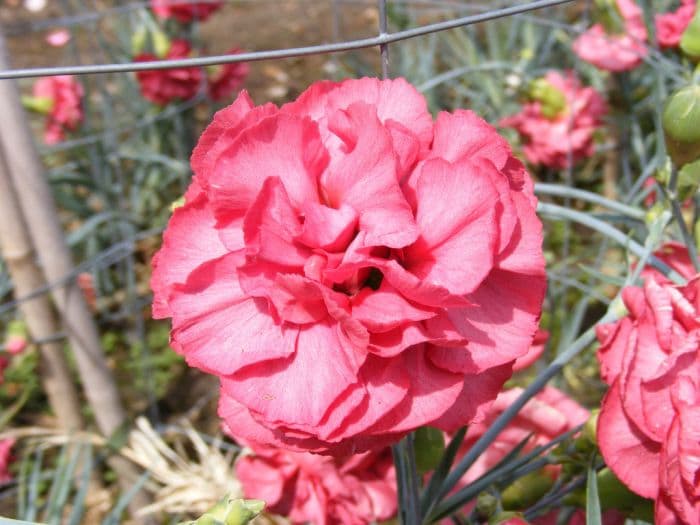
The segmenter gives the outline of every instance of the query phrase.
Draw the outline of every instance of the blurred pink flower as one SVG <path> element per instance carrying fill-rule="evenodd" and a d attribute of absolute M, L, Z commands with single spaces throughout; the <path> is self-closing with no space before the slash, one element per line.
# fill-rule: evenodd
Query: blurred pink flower
<path fill-rule="evenodd" d="M 220 414 L 239 437 L 252 441 L 337 454 L 379 448 L 426 423 L 450 431 L 478 419 L 511 374 L 513 361 L 528 351 L 538 324 L 545 286 L 542 234 L 530 177 L 495 129 L 471 112 L 440 113 L 434 123 L 422 95 L 404 80 L 365 79 L 315 83 L 294 102 L 279 108 L 272 104 L 256 107 L 244 91 L 230 107 L 218 112 L 191 155 L 195 177 L 182 206 L 175 210 L 153 263 L 154 317 L 172 317 L 172 348 L 185 355 L 189 364 L 221 377 Z"/>
<path fill-rule="evenodd" d="M 15 355 L 22 352 L 26 348 L 28 343 L 26 337 L 16 334 L 11 334 L 6 338 L 4 345 L 5 350 L 11 354 Z"/>
<path fill-rule="evenodd" d="M 551 116 L 544 111 L 542 101 L 536 101 L 525 104 L 521 112 L 501 120 L 499 126 L 515 128 L 525 141 L 524 152 L 529 162 L 546 166 L 556 169 L 562 169 L 592 155 L 594 151 L 594 132 L 602 123 L 602 119 L 608 109 L 602 96 L 593 87 L 582 87 L 573 71 L 569 71 L 564 74 L 556 71 L 549 71 L 544 78 L 550 89 L 557 90 L 563 97 L 565 104 L 557 114 Z"/>
<path fill-rule="evenodd" d="M 197 93 L 202 80 L 202 70 L 198 68 L 178 68 L 174 69 L 137 71 L 136 76 L 141 89 L 142 96 L 155 104 L 164 105 L 174 101 L 188 100 L 194 97 Z M 177 59 L 190 57 L 192 50 L 189 41 L 182 39 L 176 39 L 171 42 L 171 46 L 164 59 Z M 150 53 L 141 53 L 134 58 L 134 62 L 155 61 L 159 58 Z"/>
<path fill-rule="evenodd" d="M 682 36 L 695 14 L 696 4 L 696 0 L 681 0 L 681 4 L 675 11 L 655 15 L 656 33 L 657 40 L 660 46 L 666 48 L 675 47 L 679 46 Z"/>
<path fill-rule="evenodd" d="M 540 445 L 544 445 L 556 437 L 586 422 L 590 412 L 555 387 L 546 387 L 528 402 L 482 455 L 477 460 L 462 478 L 462 483 L 466 484 L 475 480 L 492 468 L 528 436 L 533 434 L 523 451 L 526 452 Z M 513 388 L 501 392 L 481 422 L 470 425 L 461 448 L 465 453 L 489 428 L 493 421 L 517 399 L 524 390 L 520 388 Z"/>
<path fill-rule="evenodd" d="M 268 511 L 285 516 L 294 524 L 308 523 L 314 525 L 365 525 L 391 519 L 397 512 L 396 478 L 390 449 L 344 457 L 335 458 L 308 453 L 296 453 L 269 446 L 251 444 L 252 454 L 240 456 L 236 464 L 236 472 L 246 498 L 262 499 L 266 502 Z"/>
<path fill-rule="evenodd" d="M 573 51 L 582 59 L 601 69 L 616 72 L 631 70 L 638 66 L 647 53 L 646 43 L 647 31 L 644 22 L 642 9 L 632 0 L 616 0 L 617 10 L 623 22 L 622 33 L 608 34 L 602 24 L 598 23 L 594 25 L 576 39 L 573 44 Z"/>
<path fill-rule="evenodd" d="M 70 32 L 65 29 L 60 29 L 50 32 L 46 37 L 46 42 L 50 45 L 56 47 L 62 47 L 70 41 L 71 37 Z"/>
<path fill-rule="evenodd" d="M 213 100 L 218 102 L 229 98 L 241 88 L 249 72 L 249 65 L 243 62 L 218 65 L 208 68 L 207 87 L 209 97 Z M 238 48 L 234 48 L 225 53 L 231 55 L 243 52 Z"/>
<path fill-rule="evenodd" d="M 183 23 L 188 23 L 194 20 L 203 21 L 210 17 L 209 16 L 223 5 L 224 1 L 212 1 L 194 2 L 190 0 L 151 0 L 151 8 L 156 15 L 161 18 L 174 18 Z"/>
<path fill-rule="evenodd" d="M 629 314 L 616 322 L 597 326 L 597 334 L 601 344 L 598 352 L 602 379 L 611 386 L 603 401 L 597 428 L 597 440 L 605 462 L 622 482 L 639 495 L 656 500 L 656 523 L 662 525 L 680 524 L 693 525 L 700 523 L 700 383 L 700 277 L 694 277 L 686 286 L 675 286 L 647 276 L 643 287 L 628 287 L 623 290 L 623 300 Z"/>
<path fill-rule="evenodd" d="M 15 443 L 15 439 L 10 438 L 6 439 L 0 440 L 0 483 L 6 483 L 14 478 L 9 471 L 9 467 L 14 459 L 11 453 L 11 450 Z"/>
<path fill-rule="evenodd" d="M 50 108 L 47 116 L 44 137 L 45 144 L 54 144 L 64 140 L 66 131 L 75 131 L 83 120 L 82 98 L 84 94 L 82 86 L 73 76 L 57 76 L 41 78 L 34 83 L 33 90 L 33 96 L 39 99 L 46 99 L 50 101 Z"/>

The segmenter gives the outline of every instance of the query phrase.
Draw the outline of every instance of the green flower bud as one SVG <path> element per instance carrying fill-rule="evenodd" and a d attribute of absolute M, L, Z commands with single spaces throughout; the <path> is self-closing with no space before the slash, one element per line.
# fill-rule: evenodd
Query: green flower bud
<path fill-rule="evenodd" d="M 540 102 L 542 114 L 549 119 L 553 119 L 559 116 L 566 110 L 567 104 L 565 95 L 558 89 L 553 86 L 544 78 L 539 78 L 530 83 L 528 95 L 530 99 Z"/>
<path fill-rule="evenodd" d="M 157 57 L 161 58 L 165 58 L 169 51 L 170 51 L 171 45 L 170 39 L 168 37 L 164 32 L 160 31 L 155 31 L 151 33 L 151 37 L 154 51 Z"/>
<path fill-rule="evenodd" d="M 509 510 L 518 510 L 526 508 L 534 504 L 545 494 L 549 491 L 555 481 L 542 470 L 537 472 L 532 472 L 518 479 L 504 490 L 501 495 L 502 504 L 504 509 Z"/>
<path fill-rule="evenodd" d="M 423 474 L 432 470 L 437 467 L 443 455 L 445 448 L 444 434 L 441 430 L 431 427 L 422 427 L 415 431 L 414 436 L 414 445 L 416 464 L 419 473 Z"/>
<path fill-rule="evenodd" d="M 494 496 L 486 492 L 481 492 L 477 498 L 476 505 L 476 513 L 483 521 L 495 515 L 498 510 L 498 499 Z"/>
<path fill-rule="evenodd" d="M 132 55 L 136 55 L 140 54 L 143 50 L 145 46 L 146 42 L 146 38 L 148 33 L 145 27 L 139 27 L 133 34 L 131 38 L 131 47 Z"/>
<path fill-rule="evenodd" d="M 180 523 L 180 525 L 246 525 L 264 509 L 265 502 L 258 500 L 228 499 L 220 502 L 199 518 L 193 521 Z"/>
<path fill-rule="evenodd" d="M 700 10 L 696 10 L 696 13 L 682 35 L 680 43 L 680 47 L 684 54 L 691 58 L 695 59 L 700 58 Z"/>
<path fill-rule="evenodd" d="M 629 490 L 614 474 L 609 468 L 605 468 L 598 472 L 597 477 L 598 489 L 601 501 L 601 507 L 603 510 L 616 509 L 632 518 L 653 522 L 653 501 L 645 499 Z"/>
<path fill-rule="evenodd" d="M 681 89 L 670 96 L 663 111 L 663 125 L 668 152 L 672 160 L 677 167 L 681 167 L 686 164 L 694 161 L 700 157 L 700 86 L 692 85 Z"/>
<path fill-rule="evenodd" d="M 677 189 L 678 197 L 681 202 L 692 196 L 697 190 L 700 183 L 700 159 L 696 160 L 696 161 L 686 164 L 680 169 L 678 174 Z"/>
<path fill-rule="evenodd" d="M 48 114 L 53 108 L 54 102 L 52 99 L 45 97 L 38 97 L 22 95 L 21 102 L 24 107 L 28 110 L 43 114 Z"/>
<path fill-rule="evenodd" d="M 593 15 L 594 19 L 600 23 L 608 34 L 621 34 L 625 32 L 624 22 L 621 14 L 618 8 L 616 0 L 595 0 L 594 3 Z"/>

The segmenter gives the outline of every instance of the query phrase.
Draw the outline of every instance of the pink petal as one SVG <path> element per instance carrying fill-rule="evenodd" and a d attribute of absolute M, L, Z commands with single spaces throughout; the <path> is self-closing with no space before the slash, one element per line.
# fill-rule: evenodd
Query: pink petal
<path fill-rule="evenodd" d="M 256 198 L 246 213 L 243 225 L 247 256 L 254 258 L 253 265 L 260 259 L 284 266 L 302 268 L 311 254 L 308 249 L 298 244 L 294 240 L 301 232 L 301 224 L 279 177 L 270 177 L 265 179 Z"/>
<path fill-rule="evenodd" d="M 218 237 L 214 218 L 205 197 L 203 196 L 175 210 L 164 233 L 163 245 L 153 260 L 153 271 L 151 279 L 151 287 L 154 292 L 153 311 L 154 318 L 162 318 L 170 316 L 168 302 L 173 285 L 185 283 L 190 273 L 207 261 L 216 259 L 226 254 L 227 250 Z"/>
<path fill-rule="evenodd" d="M 302 230 L 297 240 L 307 246 L 314 248 L 321 248 L 330 252 L 343 250 L 347 246 L 355 232 L 358 220 L 358 214 L 353 208 L 345 204 L 341 205 L 337 210 L 316 202 L 310 201 L 303 204 L 304 220 Z"/>
<path fill-rule="evenodd" d="M 495 366 L 511 362 L 527 353 L 539 323 L 539 314 L 544 293 L 543 286 L 536 280 L 528 276 L 494 269 L 475 293 L 466 296 L 474 306 L 450 310 L 449 316 L 457 330 L 461 334 L 469 341 L 468 346 L 474 364 L 473 373 Z"/>
<path fill-rule="evenodd" d="M 210 170 L 205 184 L 200 180 L 207 191 L 217 217 L 238 210 L 242 212 L 251 206 L 261 189 L 265 180 L 270 177 L 279 177 L 295 209 L 300 209 L 305 202 L 318 200 L 317 180 L 328 161 L 328 154 L 321 143 L 317 127 L 313 122 L 281 114 L 277 114 L 260 120 L 240 132 L 235 139 L 223 137 L 208 151 Z"/>
<path fill-rule="evenodd" d="M 601 452 L 606 463 L 620 480 L 635 493 L 647 498 L 654 498 L 658 492 L 659 452 L 659 444 L 647 438 L 634 423 L 629 420 L 623 410 L 618 383 L 616 380 L 604 398 L 597 426 L 597 441 Z"/>
<path fill-rule="evenodd" d="M 386 332 L 406 323 L 426 320 L 436 315 L 435 310 L 411 304 L 405 299 L 386 281 L 382 281 L 379 289 L 375 291 L 370 288 L 364 288 L 351 299 L 352 309 L 352 317 L 359 321 L 372 332 Z"/>
<path fill-rule="evenodd" d="M 359 229 L 366 232 L 365 246 L 384 246 L 399 248 L 414 242 L 418 234 L 412 211 L 401 191 L 396 176 L 396 159 L 392 150 L 391 137 L 376 116 L 375 109 L 365 103 L 355 103 L 344 111 L 338 111 L 332 115 L 329 124 L 330 129 L 343 140 L 346 153 L 338 158 L 329 168 L 322 178 L 321 189 L 323 199 L 327 205 L 337 208 L 345 203 L 355 209 L 359 216 Z"/>
<path fill-rule="evenodd" d="M 495 217 L 495 205 L 498 200 L 498 194 L 489 176 L 468 162 L 453 164 L 437 159 L 425 163 L 417 183 L 417 195 L 418 203 L 416 218 L 421 234 L 417 242 L 404 250 L 405 258 L 404 266 L 419 278 L 444 287 L 456 295 L 468 294 L 476 288 L 491 270 L 498 241 Z M 453 210 L 452 214 L 444 213 L 445 209 Z"/>
<path fill-rule="evenodd" d="M 449 409 L 441 416 L 434 420 L 430 424 L 448 432 L 454 432 L 465 425 L 483 420 L 486 413 L 507 379 L 512 375 L 511 364 L 505 364 L 500 366 L 494 367 L 477 374 L 464 376 L 461 390 L 457 398 Z"/>
<path fill-rule="evenodd" d="M 298 329 L 275 325 L 263 300 L 248 298 L 243 294 L 238 284 L 234 265 L 238 254 L 231 254 L 201 267 L 191 275 L 186 285 L 173 294 L 170 305 L 172 310 L 173 327 L 171 336 L 176 349 L 185 354 L 189 364 L 218 375 L 228 375 L 243 367 L 264 361 L 290 356 L 294 350 Z"/>
<path fill-rule="evenodd" d="M 319 423 L 331 405 L 349 386 L 357 381 L 357 373 L 365 356 L 361 355 L 342 338 L 334 324 L 317 323 L 300 328 L 295 351 L 290 357 L 248 367 L 223 380 L 222 385 L 227 393 L 271 423 L 286 422 L 296 425 L 313 427 Z"/>

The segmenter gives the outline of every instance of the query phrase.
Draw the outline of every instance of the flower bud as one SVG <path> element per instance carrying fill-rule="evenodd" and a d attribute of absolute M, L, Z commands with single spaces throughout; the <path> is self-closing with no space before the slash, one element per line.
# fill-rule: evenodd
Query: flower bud
<path fill-rule="evenodd" d="M 170 50 L 171 46 L 171 41 L 165 33 L 161 31 L 155 31 L 151 33 L 151 37 L 155 54 L 160 58 L 165 58 Z"/>
<path fill-rule="evenodd" d="M 542 471 L 537 472 L 532 472 L 518 479 L 504 490 L 501 495 L 503 508 L 507 510 L 516 510 L 526 508 L 537 502 L 541 497 L 549 491 L 555 481 L 548 475 Z"/>
<path fill-rule="evenodd" d="M 690 162 L 694 161 L 700 157 L 700 85 L 690 85 L 672 94 L 666 104 L 663 114 L 663 125 L 668 151 L 675 165 L 679 168 Z"/>
<path fill-rule="evenodd" d="M 594 0 L 594 11 L 593 13 L 594 19 L 600 23 L 608 34 L 620 34 L 625 32 L 622 15 L 618 8 L 616 0 Z"/>
<path fill-rule="evenodd" d="M 498 501 L 496 497 L 486 492 L 481 492 L 477 498 L 476 505 L 476 512 L 478 517 L 483 520 L 486 520 L 495 515 L 498 510 Z"/>
<path fill-rule="evenodd" d="M 145 27 L 139 27 L 133 34 L 131 38 L 131 49 L 132 55 L 137 55 L 143 52 L 146 42 L 146 38 L 148 33 Z"/>
<path fill-rule="evenodd" d="M 547 118 L 552 119 L 560 115 L 567 107 L 566 99 L 564 93 L 555 87 L 542 77 L 533 81 L 530 85 L 528 95 L 532 100 L 540 102 L 542 114 Z"/>
<path fill-rule="evenodd" d="M 644 498 L 630 491 L 615 475 L 610 469 L 606 467 L 597 473 L 597 479 L 598 489 L 601 500 L 601 506 L 603 510 L 616 509 L 635 519 L 642 519 L 646 521 L 653 522 L 653 502 Z"/>
<path fill-rule="evenodd" d="M 700 58 L 700 10 L 696 10 L 695 14 L 686 28 L 682 35 L 680 43 L 680 47 L 684 54 L 691 58 L 695 59 Z"/>
<path fill-rule="evenodd" d="M 443 432 L 436 428 L 426 426 L 416 430 L 414 436 L 415 440 L 414 445 L 416 464 L 419 473 L 425 473 L 430 471 L 437 467 L 443 455 L 445 448 L 444 436 Z"/>
<path fill-rule="evenodd" d="M 20 320 L 13 320 L 8 323 L 4 345 L 4 349 L 8 352 L 14 355 L 23 351 L 28 346 L 28 334 L 26 324 Z"/>
<path fill-rule="evenodd" d="M 196 520 L 180 524 L 183 525 L 246 525 L 264 509 L 265 503 L 260 500 L 228 499 L 220 502 L 202 516 Z"/>
<path fill-rule="evenodd" d="M 54 102 L 51 98 L 45 97 L 38 97 L 23 95 L 21 98 L 21 102 L 24 107 L 29 110 L 35 112 L 46 115 L 46 114 L 50 113 L 53 108 Z"/>

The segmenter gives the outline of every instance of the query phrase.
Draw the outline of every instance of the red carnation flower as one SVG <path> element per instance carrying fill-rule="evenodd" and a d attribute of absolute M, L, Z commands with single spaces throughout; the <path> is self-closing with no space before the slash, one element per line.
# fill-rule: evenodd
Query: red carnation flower
<path fill-rule="evenodd" d="M 215 101 L 221 101 L 230 97 L 240 89 L 249 73 L 249 64 L 242 62 L 211 66 L 208 70 L 208 84 L 207 88 L 209 97 Z M 237 48 L 233 48 L 225 54 L 237 54 L 243 52 Z"/>
<path fill-rule="evenodd" d="M 197 93 L 202 80 L 202 71 L 198 68 L 175 68 L 177 69 L 137 71 L 136 76 L 140 85 L 142 96 L 155 104 L 164 105 L 177 100 L 188 100 L 194 97 Z M 190 57 L 191 52 L 191 46 L 185 39 L 177 39 L 172 41 L 170 48 L 164 59 L 178 59 Z M 154 61 L 160 59 L 151 53 L 142 53 L 134 58 L 135 62 Z"/>
<path fill-rule="evenodd" d="M 617 13 L 611 16 L 619 16 L 622 20 L 622 27 L 620 32 L 609 33 L 601 23 L 595 24 L 575 40 L 573 44 L 573 50 L 581 59 L 588 62 L 601 69 L 616 72 L 631 70 L 638 66 L 647 53 L 646 45 L 647 33 L 642 10 L 633 0 L 616 0 Z"/>
<path fill-rule="evenodd" d="M 385 449 L 378 453 L 370 452 L 342 458 L 335 458 L 308 453 L 296 453 L 269 446 L 252 445 L 252 454 L 241 455 L 236 464 L 236 471 L 246 498 L 264 499 L 269 511 L 287 517 L 292 524 L 310 523 L 317 525 L 365 525 L 390 519 L 397 513 L 396 477 L 390 449 Z"/>
<path fill-rule="evenodd" d="M 74 77 L 64 75 L 41 78 L 33 84 L 33 95 L 36 99 L 49 101 L 44 136 L 45 144 L 55 144 L 64 140 L 66 132 L 77 130 L 84 117 L 82 106 L 82 100 L 84 93 L 82 86 Z"/>
<path fill-rule="evenodd" d="M 696 8 L 696 0 L 681 0 L 681 4 L 675 11 L 655 15 L 656 35 L 657 39 L 660 46 L 666 48 L 678 47 L 683 34 L 687 28 L 695 14 Z"/>
<path fill-rule="evenodd" d="M 527 160 L 534 164 L 539 164 L 557 169 L 563 169 L 580 160 L 591 156 L 594 151 L 594 132 L 602 123 L 602 118 L 607 110 L 603 97 L 591 87 L 582 87 L 574 72 L 570 71 L 564 75 L 553 70 L 545 76 L 544 80 L 548 88 L 558 93 L 562 103 L 552 114 L 544 107 L 547 101 L 535 101 L 525 104 L 521 112 L 501 120 L 500 126 L 515 128 L 525 141 L 524 152 Z"/>
<path fill-rule="evenodd" d="M 470 111 L 440 114 L 434 124 L 422 96 L 404 80 L 368 79 L 315 83 L 296 101 L 279 108 L 272 104 L 256 107 L 244 91 L 231 106 L 219 112 L 203 134 L 191 158 L 195 177 L 182 206 L 175 211 L 153 263 L 154 317 L 173 317 L 171 345 L 186 357 L 189 364 L 222 377 L 220 413 L 237 436 L 256 442 L 279 444 L 298 449 L 339 453 L 380 447 L 427 423 L 449 431 L 478 419 L 511 374 L 512 361 L 527 353 L 538 323 L 545 287 L 541 224 L 535 214 L 536 201 L 529 176 L 494 129 Z"/>
<path fill-rule="evenodd" d="M 630 314 L 616 322 L 598 326 L 597 331 L 601 346 L 598 353 L 602 378 L 611 386 L 603 402 L 597 428 L 599 446 L 606 463 L 631 490 L 644 497 L 656 499 L 656 523 L 666 525 L 681 523 L 689 525 L 700 523 L 700 386 L 700 280 L 697 276 L 685 286 L 675 286 L 648 276 L 643 287 L 628 287 L 623 290 L 623 300 Z"/>
<path fill-rule="evenodd" d="M 163 19 L 174 18 L 183 23 L 189 23 L 195 20 L 202 21 L 206 20 L 209 16 L 223 5 L 224 1 L 215 1 L 195 2 L 183 0 L 151 0 L 151 8 L 158 17 Z"/>
<path fill-rule="evenodd" d="M 6 483 L 12 480 L 14 478 L 9 471 L 9 466 L 14 460 L 11 450 L 15 443 L 15 439 L 10 438 L 6 439 L 0 440 L 0 483 Z"/>

